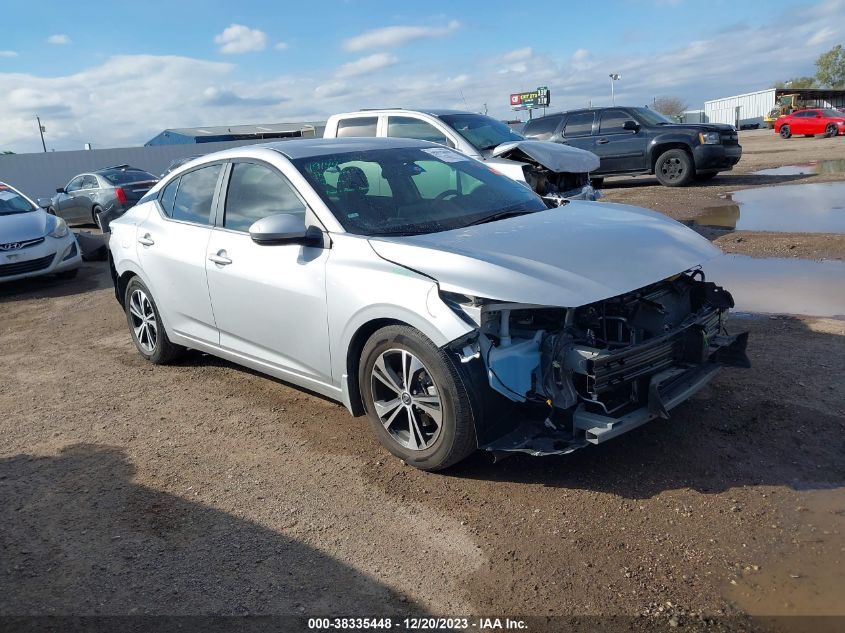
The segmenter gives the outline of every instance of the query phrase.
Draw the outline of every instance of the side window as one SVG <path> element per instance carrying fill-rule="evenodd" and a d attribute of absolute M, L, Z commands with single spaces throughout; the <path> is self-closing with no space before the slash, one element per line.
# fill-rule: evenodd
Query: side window
<path fill-rule="evenodd" d="M 377 134 L 377 129 L 378 117 L 354 117 L 338 121 L 337 132 L 337 138 L 350 137 L 375 137 Z"/>
<path fill-rule="evenodd" d="M 301 215 L 304 221 L 305 207 L 288 182 L 281 174 L 263 165 L 250 163 L 235 163 L 233 167 L 227 191 L 223 226 L 228 229 L 246 232 L 254 222 L 270 215 L 284 213 Z"/>
<path fill-rule="evenodd" d="M 631 133 L 623 129 L 623 125 L 626 120 L 633 120 L 631 116 L 624 111 L 620 110 L 607 110 L 602 112 L 599 130 L 599 134 Z"/>
<path fill-rule="evenodd" d="M 526 123 L 522 133 L 527 137 L 539 140 L 547 140 L 553 136 L 563 117 L 553 115 L 530 120 Z"/>
<path fill-rule="evenodd" d="M 165 213 L 168 217 L 173 217 L 173 207 L 175 198 L 179 184 L 180 178 L 176 178 L 163 189 L 159 201 Z"/>
<path fill-rule="evenodd" d="M 83 177 L 82 186 L 83 189 L 93 189 L 100 188 L 96 177 L 92 175 L 88 175 Z"/>
<path fill-rule="evenodd" d="M 177 220 L 202 224 L 209 224 L 210 213 L 216 185 L 223 165 L 212 165 L 183 174 L 174 200 L 172 218 Z"/>
<path fill-rule="evenodd" d="M 65 188 L 66 192 L 71 192 L 76 191 L 82 188 L 83 176 L 78 176 L 70 181 Z"/>
<path fill-rule="evenodd" d="M 591 134 L 594 116 L 592 112 L 585 112 L 571 115 L 564 126 L 563 133 L 565 137 L 579 137 L 588 136 Z"/>
<path fill-rule="evenodd" d="M 449 144 L 446 136 L 432 125 L 425 121 L 410 117 L 392 116 L 388 118 L 388 129 L 387 136 L 392 137 L 415 139 L 429 141 L 445 145 Z"/>

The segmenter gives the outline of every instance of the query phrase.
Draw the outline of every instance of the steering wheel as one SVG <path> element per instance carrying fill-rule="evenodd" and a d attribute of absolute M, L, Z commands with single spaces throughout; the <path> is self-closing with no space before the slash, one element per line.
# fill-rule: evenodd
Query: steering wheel
<path fill-rule="evenodd" d="M 459 196 L 460 192 L 454 189 L 449 189 L 451 190 L 446 190 L 442 192 L 436 196 L 435 200 L 440 201 L 446 200 L 447 198 L 452 197 Z"/>

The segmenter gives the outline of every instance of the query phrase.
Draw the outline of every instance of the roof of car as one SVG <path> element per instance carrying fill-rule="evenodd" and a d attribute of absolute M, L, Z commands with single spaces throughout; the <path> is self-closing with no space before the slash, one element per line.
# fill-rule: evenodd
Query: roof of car
<path fill-rule="evenodd" d="M 444 115 L 463 114 L 479 114 L 465 110 L 434 108 L 403 108 L 395 107 L 393 108 L 366 108 L 356 111 L 336 115 L 341 117 L 345 116 L 367 114 L 371 113 L 375 114 L 383 112 L 394 112 L 421 113 L 439 117 Z"/>
<path fill-rule="evenodd" d="M 411 139 L 391 137 L 349 137 L 347 138 L 319 138 L 299 139 L 275 142 L 254 146 L 272 149 L 291 159 L 295 159 L 326 155 L 337 153 L 396 148 L 425 147 L 433 146 L 442 147 L 430 142 Z"/>

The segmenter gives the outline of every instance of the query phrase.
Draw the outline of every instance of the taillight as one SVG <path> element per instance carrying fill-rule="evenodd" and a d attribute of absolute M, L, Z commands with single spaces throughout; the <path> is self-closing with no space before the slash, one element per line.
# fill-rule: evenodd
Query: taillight
<path fill-rule="evenodd" d="M 127 200 L 125 193 L 122 187 L 116 187 L 115 190 L 115 194 L 117 198 L 117 200 L 122 204 L 126 204 Z"/>

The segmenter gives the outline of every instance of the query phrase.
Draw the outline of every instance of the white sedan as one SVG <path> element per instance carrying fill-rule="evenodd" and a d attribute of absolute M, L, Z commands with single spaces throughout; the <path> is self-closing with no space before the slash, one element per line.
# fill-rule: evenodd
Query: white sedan
<path fill-rule="evenodd" d="M 48 274 L 55 274 L 62 278 L 74 277 L 82 263 L 80 248 L 75 237 L 63 219 L 49 214 L 20 192 L 5 183 L 0 182 L 0 282 Z"/>

